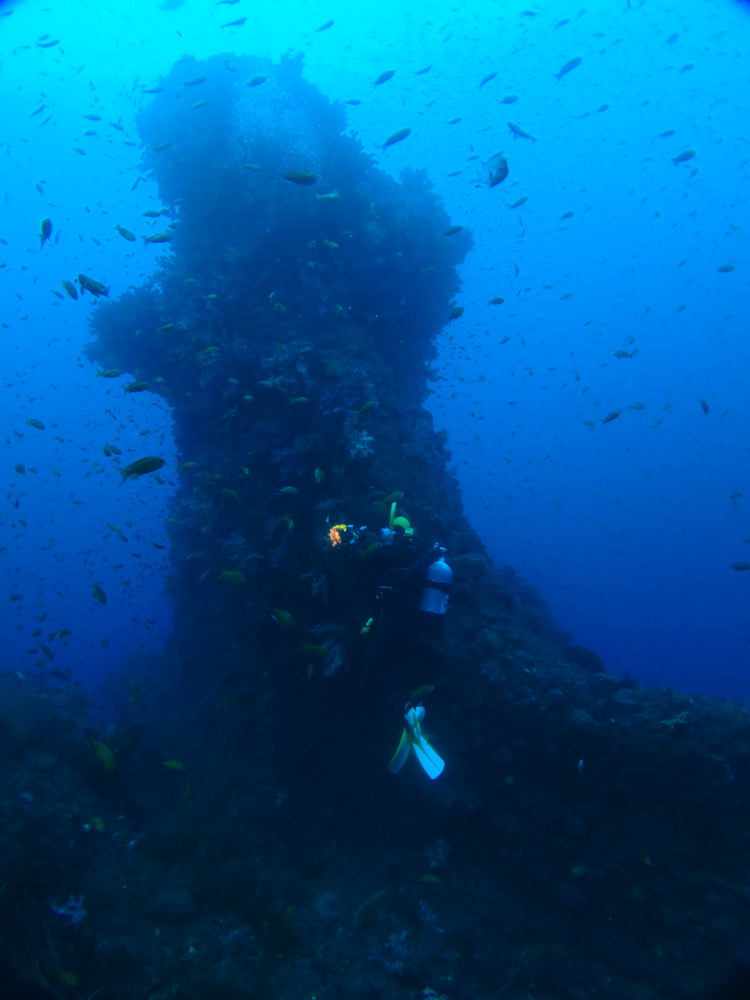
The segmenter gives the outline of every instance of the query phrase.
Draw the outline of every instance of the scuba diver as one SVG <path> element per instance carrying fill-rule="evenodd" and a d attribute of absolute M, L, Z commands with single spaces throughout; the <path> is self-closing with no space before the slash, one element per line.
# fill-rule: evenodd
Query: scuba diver
<path fill-rule="evenodd" d="M 404 708 L 399 687 L 404 679 L 394 677 L 394 669 L 415 633 L 434 637 L 440 635 L 446 613 L 453 573 L 445 558 L 446 550 L 437 543 L 429 547 L 419 538 L 406 517 L 396 516 L 397 500 L 392 501 L 387 525 L 363 551 L 358 547 L 375 534 L 365 526 L 359 528 L 343 522 L 333 523 L 326 517 L 325 545 L 328 551 L 338 553 L 321 578 L 335 587 L 351 593 L 353 583 L 351 576 L 352 561 L 369 569 L 378 609 L 358 630 L 366 645 L 363 661 L 366 683 L 379 689 L 389 704 L 402 715 L 406 724 L 389 768 L 393 774 L 400 770 L 412 752 L 430 778 L 437 778 L 444 770 L 444 762 L 431 746 L 422 728 L 425 711 L 418 698 L 432 690 L 432 686 L 425 686 L 412 693 L 415 704 L 407 703 Z M 295 627 L 293 621 L 286 625 L 274 615 L 285 628 Z"/>
<path fill-rule="evenodd" d="M 416 626 L 424 633 L 435 636 L 441 633 L 447 607 L 453 572 L 445 560 L 446 550 L 438 544 L 428 547 L 415 534 L 407 518 L 395 516 L 396 502 L 391 505 L 389 525 L 381 530 L 381 546 L 370 558 L 376 577 L 376 598 L 379 610 L 363 627 L 363 633 L 369 636 L 370 645 L 365 658 L 365 672 L 369 681 L 381 687 L 390 703 L 401 706 L 395 682 L 388 668 L 398 649 L 402 648 Z M 407 704 L 403 710 L 405 723 L 397 749 L 389 765 L 390 772 L 398 773 L 412 752 L 430 778 L 434 780 L 442 773 L 445 764 L 429 742 L 421 727 L 425 712 L 424 706 Z"/>

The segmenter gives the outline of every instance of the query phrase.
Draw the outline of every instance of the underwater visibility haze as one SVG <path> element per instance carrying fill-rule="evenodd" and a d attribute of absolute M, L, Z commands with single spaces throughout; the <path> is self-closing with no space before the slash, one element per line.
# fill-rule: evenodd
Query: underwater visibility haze
<path fill-rule="evenodd" d="M 708 997 L 722 983 L 744 997 L 749 925 L 750 462 L 748 4 L 714 0 L 681 5 L 625 0 L 573 10 L 561 3 L 346 4 L 342 2 L 109 4 L 2 3 L 0 297 L 3 373 L 0 767 L 0 971 L 14 997 L 203 998 L 656 998 Z"/>

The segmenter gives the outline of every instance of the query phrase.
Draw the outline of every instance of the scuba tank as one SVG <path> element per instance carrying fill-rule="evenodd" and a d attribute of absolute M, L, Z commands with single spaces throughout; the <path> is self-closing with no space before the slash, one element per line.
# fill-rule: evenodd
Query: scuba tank
<path fill-rule="evenodd" d="M 453 577 L 453 573 L 444 556 L 445 549 L 439 548 L 440 556 L 428 565 L 425 574 L 425 583 L 419 607 L 421 612 L 426 613 L 433 621 L 441 621 L 447 610 L 450 589 Z M 440 616 L 433 619 L 432 616 Z"/>

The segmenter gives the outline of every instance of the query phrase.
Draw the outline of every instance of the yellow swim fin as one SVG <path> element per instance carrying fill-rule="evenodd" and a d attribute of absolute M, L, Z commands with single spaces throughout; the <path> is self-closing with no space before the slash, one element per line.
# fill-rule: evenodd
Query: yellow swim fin
<path fill-rule="evenodd" d="M 398 773 L 412 751 L 429 778 L 433 780 L 440 776 L 444 769 L 445 763 L 429 742 L 421 729 L 421 724 L 425 714 L 425 708 L 420 705 L 416 707 L 409 707 L 404 716 L 407 726 L 402 732 L 397 748 L 388 766 L 391 773 Z"/>

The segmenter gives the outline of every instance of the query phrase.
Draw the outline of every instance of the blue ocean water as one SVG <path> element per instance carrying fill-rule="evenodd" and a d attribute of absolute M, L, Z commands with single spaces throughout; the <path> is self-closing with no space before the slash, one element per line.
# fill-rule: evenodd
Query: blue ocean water
<path fill-rule="evenodd" d="M 134 116 L 151 100 L 147 91 L 184 56 L 304 53 L 306 77 L 332 99 L 348 102 L 348 126 L 394 177 L 406 166 L 426 169 L 455 224 L 471 228 L 475 240 L 456 299 L 464 314 L 446 324 L 435 363 L 431 407 L 448 436 L 468 515 L 494 559 L 530 579 L 574 641 L 596 650 L 610 670 L 653 684 L 745 699 L 750 659 L 750 546 L 748 298 L 750 133 L 747 108 L 750 10 L 728 0 L 675 5 L 619 0 L 574 11 L 566 4 L 412 4 L 278 3 L 266 5 L 18 3 L 1 5 L 2 75 L 0 317 L 3 348 L 2 533 L 2 653 L 6 667 L 72 678 L 96 690 L 109 670 L 160 648 L 170 631 L 167 507 L 178 473 L 165 401 L 98 376 L 83 354 L 91 296 L 71 299 L 59 282 L 86 273 L 105 283 L 114 299 L 149 276 L 164 248 L 142 243 L 145 210 L 160 208 L 153 179 L 143 173 Z M 168 459 L 161 476 L 122 484 L 107 444 L 130 456 L 155 453 Z M 481 183 L 482 164 L 502 150 L 510 175 L 493 189 Z M 386 138 L 400 128 L 412 129 L 408 138 L 383 150 Z M 40 225 L 48 217 L 54 229 L 41 247 Z M 129 242 L 115 227 L 136 233 Z"/>
<path fill-rule="evenodd" d="M 46 5 L 0 2 L 0 330 L 4 432 L 0 441 L 0 995 L 22 1000 L 107 997 L 111 1000 L 494 999 L 747 1000 L 750 878 L 750 720 L 746 698 L 750 564 L 747 516 L 747 3 L 624 0 L 573 11 L 561 5 L 184 2 Z"/>

